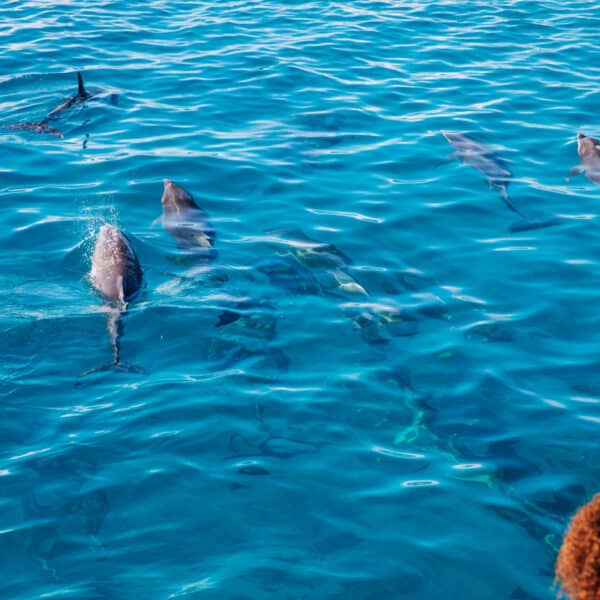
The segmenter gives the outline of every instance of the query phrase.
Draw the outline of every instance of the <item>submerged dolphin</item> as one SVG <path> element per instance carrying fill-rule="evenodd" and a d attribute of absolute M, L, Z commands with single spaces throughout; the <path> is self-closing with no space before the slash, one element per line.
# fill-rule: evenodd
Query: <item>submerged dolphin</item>
<path fill-rule="evenodd" d="M 508 186 L 512 178 L 512 174 L 504 160 L 490 147 L 462 133 L 446 131 L 441 131 L 448 142 L 455 150 L 454 156 L 477 170 L 485 176 L 490 186 L 498 190 L 501 198 L 507 208 L 523 219 L 511 226 L 510 231 L 515 232 L 541 228 L 561 223 L 561 219 L 553 218 L 541 221 L 531 220 L 515 207 L 508 194 Z"/>
<path fill-rule="evenodd" d="M 508 195 L 508 188 L 512 175 L 505 162 L 492 148 L 473 139 L 462 133 L 441 131 L 448 142 L 455 150 L 455 155 L 466 164 L 472 166 L 485 176 L 490 186 L 498 190 L 503 201 L 510 210 L 523 217 L 521 213 L 512 204 Z"/>
<path fill-rule="evenodd" d="M 300 269 L 293 269 L 294 278 L 303 277 L 311 284 L 309 289 L 315 293 L 321 293 L 346 298 L 369 295 L 365 289 L 349 272 L 352 263 L 351 259 L 341 251 L 333 244 L 316 241 L 297 229 L 281 229 L 270 231 L 269 235 L 278 238 L 286 250 L 279 256 L 290 256 Z M 262 265 L 259 269 L 275 281 L 280 271 L 278 262 L 273 265 Z"/>
<path fill-rule="evenodd" d="M 569 173 L 569 178 L 574 175 L 585 173 L 588 179 L 596 183 L 600 183 L 600 141 L 594 138 L 586 136 L 580 132 L 577 136 L 578 147 L 577 149 L 581 164 L 572 168 Z"/>
<path fill-rule="evenodd" d="M 87 100 L 95 97 L 101 94 L 101 90 L 87 91 L 84 86 L 82 75 L 79 71 L 77 74 L 78 80 L 78 89 L 77 93 L 51 111 L 40 122 L 28 122 L 9 125 L 8 129 L 20 129 L 33 131 L 37 133 L 48 133 L 61 138 L 63 137 L 62 133 L 55 128 L 49 125 L 48 122 L 56 119 L 59 113 Z M 116 95 L 112 94 L 110 97 L 110 102 L 116 105 Z"/>
<path fill-rule="evenodd" d="M 140 372 L 140 369 L 121 362 L 120 355 L 120 339 L 122 332 L 121 316 L 127 309 L 128 302 L 134 298 L 141 289 L 143 275 L 139 260 L 129 240 L 123 232 L 114 226 L 106 224 L 101 227 L 96 240 L 92 260 L 90 279 L 93 286 L 102 296 L 109 306 L 108 327 L 113 354 L 113 361 L 110 365 L 94 369 L 85 373 L 86 374 L 109 368 L 116 368 L 120 370 Z"/>
<path fill-rule="evenodd" d="M 350 317 L 354 328 L 360 331 L 362 339 L 370 344 L 386 343 L 392 337 L 416 334 L 418 326 L 413 317 L 393 306 L 378 302 L 354 276 L 351 269 L 352 263 L 351 259 L 333 244 L 316 241 L 297 229 L 282 229 L 268 232 L 271 238 L 280 240 L 286 250 L 278 252 L 278 260 L 261 264 L 257 270 L 268 276 L 272 283 L 282 285 L 295 292 L 318 294 L 338 299 L 346 315 Z"/>
<path fill-rule="evenodd" d="M 8 125 L 8 129 L 19 130 L 27 130 L 32 131 L 36 133 L 47 133 L 63 139 L 63 134 L 55 128 L 50 126 L 43 121 L 41 122 L 28 122 Z"/>
<path fill-rule="evenodd" d="M 163 193 L 161 199 L 163 213 L 161 217 L 163 228 L 171 234 L 180 248 L 192 254 L 204 256 L 208 258 L 215 258 L 217 254 L 214 245 L 216 234 L 214 229 L 211 225 L 205 212 L 198 206 L 189 192 L 169 179 L 165 179 Z"/>

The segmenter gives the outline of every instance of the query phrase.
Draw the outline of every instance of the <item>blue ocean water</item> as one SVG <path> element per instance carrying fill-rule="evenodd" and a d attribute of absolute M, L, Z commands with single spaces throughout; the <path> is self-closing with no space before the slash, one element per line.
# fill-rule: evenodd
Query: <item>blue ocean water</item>
<path fill-rule="evenodd" d="M 0 556 L 3 564 L 0 597 L 14 599 L 320 599 L 439 598 L 527 600 L 553 598 L 553 563 L 569 515 L 600 488 L 598 437 L 600 414 L 598 285 L 600 281 L 599 187 L 584 177 L 565 179 L 577 159 L 575 134 L 599 135 L 598 3 L 585 1 L 251 2 L 6 0 L 0 18 L 0 283 Z M 146 372 L 88 371 L 111 360 L 105 305 L 87 279 L 95 233 L 107 221 L 128 233 L 144 268 L 145 287 L 123 317 L 122 358 Z M 163 177 L 186 187 L 211 218 L 219 257 L 207 263 L 183 253 L 159 223 Z M 517 219 L 477 170 L 455 158 L 441 131 L 464 132 L 497 151 L 514 175 L 509 189 L 513 204 L 530 219 L 560 219 L 555 227 L 510 232 Z M 76 92 L 76 71 L 101 95 L 56 116 L 52 123 L 64 138 L 8 127 L 39 120 Z"/>

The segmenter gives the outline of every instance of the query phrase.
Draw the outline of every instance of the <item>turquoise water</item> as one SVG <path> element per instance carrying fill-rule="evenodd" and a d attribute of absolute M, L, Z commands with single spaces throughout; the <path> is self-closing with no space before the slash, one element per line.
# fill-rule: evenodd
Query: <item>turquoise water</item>
<path fill-rule="evenodd" d="M 577 159 L 575 134 L 600 135 L 597 46 L 600 11 L 593 2 L 218 2 L 7 1 L 0 20 L 0 196 L 0 400 L 0 594 L 1 598 L 164 599 L 307 599 L 449 598 L 526 600 L 552 598 L 553 563 L 568 516 L 600 487 L 598 461 L 600 313 L 596 309 L 599 279 L 598 186 L 583 177 L 564 180 Z M 111 360 L 105 307 L 86 279 L 94 237 L 104 222 L 114 223 L 128 233 L 144 268 L 145 288 L 123 317 L 122 358 L 146 373 L 108 371 L 79 375 Z M 167 176 L 191 191 L 217 230 L 217 259 L 203 262 L 182 252 L 160 224 L 162 181 Z M 510 233 L 516 218 L 476 169 L 454 158 L 441 130 L 464 132 L 495 149 L 514 175 L 509 190 L 514 205 L 530 219 L 559 218 L 558 226 Z M 6 127 L 39 120 L 76 92 L 76 71 L 101 95 L 56 116 L 52 123 L 64 138 Z"/>

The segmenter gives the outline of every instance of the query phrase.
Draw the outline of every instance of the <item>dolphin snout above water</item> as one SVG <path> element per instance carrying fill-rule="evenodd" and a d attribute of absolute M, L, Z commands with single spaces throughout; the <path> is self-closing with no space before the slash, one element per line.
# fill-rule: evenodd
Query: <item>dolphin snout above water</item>
<path fill-rule="evenodd" d="M 161 201 L 163 209 L 162 220 L 163 228 L 174 236 L 178 247 L 195 254 L 204 255 L 209 258 L 214 258 L 216 254 L 214 243 L 216 235 L 205 212 L 199 207 L 189 192 L 169 179 L 164 179 L 164 187 Z"/>
<path fill-rule="evenodd" d="M 587 136 L 582 133 L 577 133 L 577 149 L 581 164 L 572 168 L 567 179 L 574 175 L 585 173 L 588 179 L 596 183 L 600 183 L 600 141 L 594 138 Z"/>

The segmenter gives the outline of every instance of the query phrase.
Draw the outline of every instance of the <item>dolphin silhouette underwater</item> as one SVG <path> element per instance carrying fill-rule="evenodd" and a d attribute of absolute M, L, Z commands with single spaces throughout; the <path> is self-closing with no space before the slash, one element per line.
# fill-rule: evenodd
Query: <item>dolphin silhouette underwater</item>
<path fill-rule="evenodd" d="M 139 260 L 127 236 L 119 228 L 106 224 L 101 227 L 97 236 L 91 261 L 91 269 L 89 277 L 91 283 L 104 299 L 108 308 L 108 317 L 107 326 L 111 342 L 113 357 L 113 362 L 107 365 L 86 371 L 84 375 L 113 368 L 117 370 L 129 372 L 145 372 L 141 369 L 122 362 L 120 355 L 120 341 L 123 331 L 121 318 L 127 309 L 128 303 L 136 297 L 142 287 L 143 273 Z"/>
<path fill-rule="evenodd" d="M 81 72 L 77 72 L 78 84 L 78 91 L 64 102 L 52 110 L 39 122 L 27 122 L 8 125 L 8 129 L 19 130 L 28 130 L 37 133 L 47 133 L 62 138 L 63 134 L 56 128 L 48 123 L 55 120 L 60 113 L 81 104 L 90 99 L 96 98 L 102 94 L 102 90 L 95 89 L 90 91 L 86 90 Z M 111 104 L 117 104 L 117 94 L 110 94 L 109 99 Z"/>
<path fill-rule="evenodd" d="M 600 184 L 600 141 L 594 138 L 586 136 L 582 133 L 578 133 L 577 137 L 578 149 L 578 155 L 581 161 L 581 164 L 572 168 L 569 173 L 568 180 L 573 176 L 584 173 L 590 181 Z"/>
<path fill-rule="evenodd" d="M 493 149 L 463 133 L 446 131 L 441 132 L 455 151 L 450 158 L 457 158 L 466 164 L 474 168 L 486 177 L 488 184 L 499 192 L 501 198 L 508 209 L 518 215 L 521 220 L 513 224 L 510 228 L 511 233 L 542 228 L 562 223 L 562 219 L 554 218 L 543 220 L 531 220 L 515 207 L 508 193 L 508 187 L 513 176 L 506 162 Z"/>
<path fill-rule="evenodd" d="M 352 260 L 332 243 L 316 241 L 305 234 L 301 229 L 274 229 L 267 233 L 278 245 L 277 258 L 265 261 L 257 266 L 257 271 L 267 276 L 271 283 L 281 286 L 295 293 L 307 293 L 336 298 L 344 312 L 351 320 L 353 328 L 359 331 L 363 340 L 369 344 L 385 344 L 393 337 L 415 335 L 419 329 L 416 319 L 407 311 L 401 309 L 393 304 L 382 302 L 372 295 L 352 273 Z"/>

